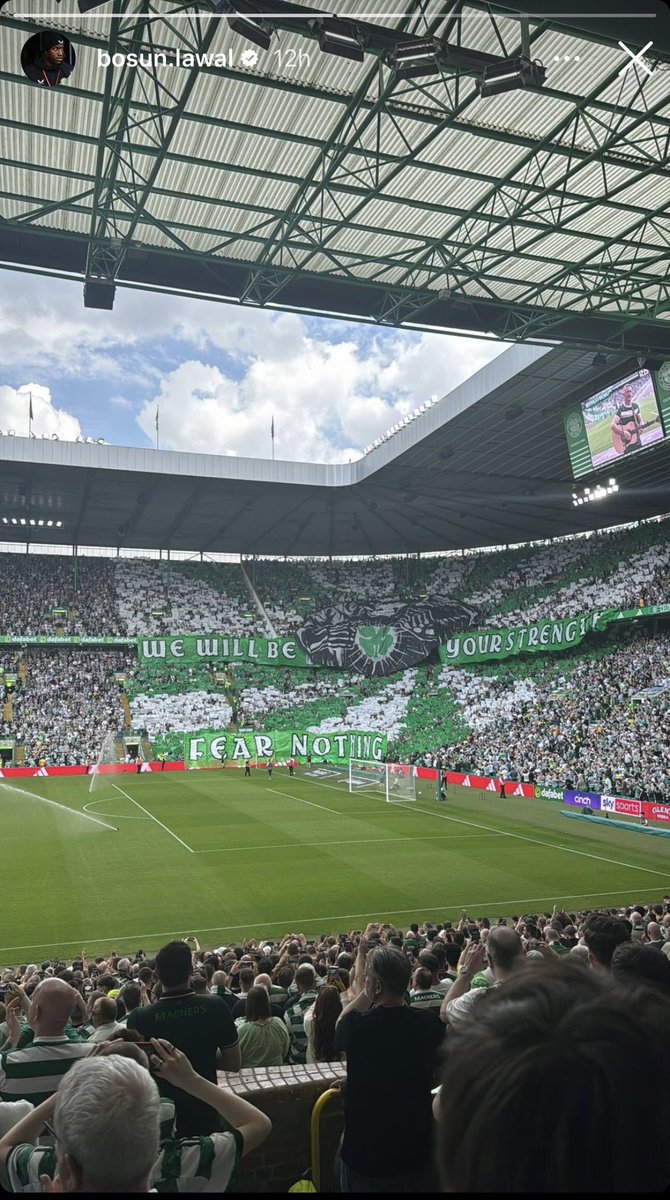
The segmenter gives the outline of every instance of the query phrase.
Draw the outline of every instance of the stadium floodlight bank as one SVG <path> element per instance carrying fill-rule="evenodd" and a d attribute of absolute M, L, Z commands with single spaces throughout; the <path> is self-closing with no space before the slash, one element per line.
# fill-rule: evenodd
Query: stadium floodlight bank
<path fill-rule="evenodd" d="M 349 792 L 368 790 L 383 793 L 387 802 L 394 803 L 416 801 L 415 773 L 411 765 L 349 759 Z"/>

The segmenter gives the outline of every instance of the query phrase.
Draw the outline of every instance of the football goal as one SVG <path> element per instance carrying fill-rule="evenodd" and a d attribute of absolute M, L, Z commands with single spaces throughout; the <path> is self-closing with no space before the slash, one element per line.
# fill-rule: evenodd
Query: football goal
<path fill-rule="evenodd" d="M 388 803 L 416 801 L 415 777 L 412 766 L 398 763 L 384 763 L 353 759 L 349 759 L 349 792 L 365 790 L 383 793 Z"/>

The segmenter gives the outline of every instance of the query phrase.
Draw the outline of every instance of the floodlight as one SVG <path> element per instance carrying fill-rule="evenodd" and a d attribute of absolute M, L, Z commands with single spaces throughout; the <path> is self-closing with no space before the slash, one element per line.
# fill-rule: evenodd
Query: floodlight
<path fill-rule="evenodd" d="M 523 57 L 519 57 L 501 61 L 484 67 L 482 76 L 477 82 L 477 90 L 480 96 L 485 97 L 503 93 L 508 91 L 522 89 L 530 86 L 539 87 L 543 85 L 546 78 L 546 68 L 539 62 L 535 62 Z"/>
<path fill-rule="evenodd" d="M 614 486 L 616 483 L 616 479 L 612 477 L 608 480 L 609 485 Z"/>
<path fill-rule="evenodd" d="M 272 31 L 267 21 L 260 19 L 259 14 L 261 10 L 248 0 L 219 0 L 214 11 L 227 14 L 228 23 L 230 28 L 248 40 L 264 49 L 268 49 L 271 41 Z"/>
<path fill-rule="evenodd" d="M 397 79 L 409 79 L 432 75 L 441 74 L 442 60 L 442 53 L 440 43 L 434 38 L 419 39 L 415 38 L 412 42 L 399 43 L 388 59 L 388 63 L 394 70 Z"/>
<path fill-rule="evenodd" d="M 364 62 L 364 49 L 368 39 L 364 38 L 357 29 L 356 25 L 345 21 L 333 20 L 313 21 L 309 23 L 314 30 L 318 32 L 319 47 L 323 52 L 355 61 Z"/>
<path fill-rule="evenodd" d="M 84 307 L 109 311 L 113 310 L 116 289 L 113 280 L 99 279 L 87 279 L 84 284 Z"/>

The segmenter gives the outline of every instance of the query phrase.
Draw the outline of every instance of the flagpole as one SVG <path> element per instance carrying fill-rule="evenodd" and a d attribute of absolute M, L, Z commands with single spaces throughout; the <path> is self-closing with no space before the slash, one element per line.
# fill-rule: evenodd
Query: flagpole
<path fill-rule="evenodd" d="M 29 437 L 33 436 L 32 435 L 33 407 L 32 409 L 32 391 L 29 394 Z"/>
<path fill-rule="evenodd" d="M 271 451 L 272 461 L 274 461 L 275 455 L 275 451 L 274 440 L 275 436 L 274 425 L 274 416 L 272 416 L 271 425 Z"/>
<path fill-rule="evenodd" d="M 156 413 L 156 417 L 155 421 L 156 425 L 156 449 L 159 450 L 159 406 L 157 403 Z"/>

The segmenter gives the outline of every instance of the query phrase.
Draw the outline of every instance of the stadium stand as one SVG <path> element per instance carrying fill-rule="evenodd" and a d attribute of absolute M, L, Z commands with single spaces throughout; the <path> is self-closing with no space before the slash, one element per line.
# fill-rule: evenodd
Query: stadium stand
<path fill-rule="evenodd" d="M 504 990 L 511 1004 L 527 1006 L 536 992 L 546 1006 L 559 1005 L 555 1020 L 571 1027 L 561 1038 L 561 1054 L 570 1056 L 571 1072 L 580 1071 L 580 1085 L 592 1094 L 600 1085 L 602 1065 L 592 1060 L 596 1041 L 618 1080 L 617 1096 L 609 1088 L 606 1105 L 617 1105 L 631 1120 L 627 1102 L 634 1089 L 654 1081 L 655 1118 L 662 1147 L 670 1108 L 667 1041 L 670 1015 L 670 898 L 610 910 L 558 911 L 506 916 L 494 912 L 454 924 L 414 923 L 408 928 L 371 921 L 363 932 L 331 933 L 309 939 L 291 934 L 208 947 L 191 946 L 190 997 L 206 998 L 200 1017 L 174 1024 L 169 1038 L 153 1049 L 154 1076 L 163 1097 L 160 1114 L 164 1170 L 152 1168 L 151 1135 L 158 1150 L 157 1097 L 144 1085 L 131 1088 L 136 1122 L 156 1120 L 156 1135 L 142 1134 L 147 1170 L 158 1190 L 176 1176 L 198 1176 L 199 1190 L 222 1191 L 232 1169 L 219 1162 L 221 1134 L 199 1135 L 199 1155 L 188 1157 L 188 1142 L 174 1138 L 174 1100 L 186 1091 L 225 1116 L 228 1128 L 243 1124 L 245 1153 L 269 1135 L 303 1151 L 315 1086 L 341 1081 L 347 1069 L 337 1059 L 339 1042 L 358 1060 L 376 1055 L 376 1071 L 351 1077 L 348 1113 L 353 1113 L 359 1089 L 374 1099 L 361 1149 L 354 1150 L 353 1132 L 344 1153 L 375 1174 L 397 1158 L 385 1152 L 386 1140 L 372 1136 L 414 1068 L 405 1054 L 387 1048 L 381 1054 L 372 1024 L 351 1024 L 371 1007 L 364 981 L 386 978 L 396 958 L 406 963 L 397 978 L 431 981 L 435 1003 L 408 1007 L 401 987 L 396 1002 L 417 1036 L 421 1034 L 426 1074 L 411 1122 L 429 1147 L 436 1132 L 444 1149 L 444 1180 L 477 1181 L 487 1169 L 465 1141 L 465 1133 L 454 1142 L 454 1130 L 432 1124 L 429 1086 L 442 1076 L 446 1090 L 434 1100 L 435 1117 L 467 1120 L 455 1099 L 473 1107 L 469 1121 L 484 1118 L 475 1100 L 486 1082 L 473 1064 L 485 1061 L 486 1073 L 507 1073 L 514 1058 L 518 1023 L 501 1042 L 491 1045 L 491 1022 L 507 1009 L 496 1002 Z M 71 1091 L 95 1082 L 93 1063 L 78 1065 L 91 1030 L 91 1021 L 81 1023 L 103 994 L 100 983 L 130 1008 L 132 990 L 141 991 L 143 1004 L 158 1004 L 165 1013 L 174 991 L 173 1007 L 185 1004 L 160 965 L 166 958 L 131 950 L 4 967 L 1 979 L 5 1002 L 0 1013 L 0 1180 L 9 1190 L 20 1190 L 43 1174 L 53 1177 L 63 1162 L 47 1143 L 37 1141 L 45 1120 L 61 1102 L 58 1137 L 67 1141 L 66 1108 Z M 227 1038 L 239 1038 L 230 1010 L 255 979 L 268 993 L 266 1020 L 279 1026 L 277 1011 L 295 1010 L 295 997 L 281 988 L 302 964 L 310 964 L 318 989 L 309 999 L 332 986 L 336 1014 L 342 1004 L 342 1041 L 337 1028 L 323 1062 L 312 1041 L 308 1064 L 243 1069 L 218 1075 L 221 1094 L 209 1084 L 196 1084 L 188 1061 L 199 1062 L 197 1019 L 208 1027 L 219 1005 Z M 515 1095 L 515 1119 L 504 1138 L 495 1141 L 496 1164 L 549 1191 L 556 1172 L 569 1183 L 577 1171 L 570 1148 L 555 1151 L 550 1165 L 539 1155 L 536 1166 L 526 1162 L 516 1149 L 533 1105 L 533 1071 L 547 1072 L 544 1026 L 532 1021 L 533 1036 L 524 1038 L 528 1096 Z M 75 1047 L 59 1066 L 68 1083 L 32 1114 L 27 1066 L 33 1031 L 57 1019 L 64 1047 Z M 642 1190 L 655 1190 L 667 1183 L 668 1157 L 655 1155 L 653 1170 L 643 1141 L 626 1147 L 625 1164 L 609 1139 L 598 1143 L 597 1163 L 590 1168 L 596 1191 L 604 1178 L 625 1182 L 634 1176 Z M 272 1159 L 272 1184 L 264 1156 L 251 1156 L 245 1176 L 245 1189 L 272 1190 L 296 1177 L 296 1162 Z M 98 1050 L 103 1062 L 117 1054 L 134 1060 L 121 1074 L 131 1076 L 137 1064 L 147 1067 L 145 1052 L 132 1044 L 138 1034 L 121 1026 Z M 560 1087 L 544 1093 L 548 1138 L 557 1119 L 568 1120 L 569 1096 Z M 594 1028 L 587 1055 L 584 1025 L 588 1018 L 576 999 L 593 997 Z M 645 1013 L 656 1033 L 638 1037 L 634 1012 Z M 485 974 L 475 988 L 474 970 L 482 964 L 490 942 L 488 979 Z M 442 1069 L 444 1024 L 454 1025 L 446 1040 L 446 1066 Z M 107 1091 L 115 1081 L 103 1071 L 97 1078 Z M 290 1058 L 290 1040 L 283 1036 L 280 1058 Z M 627 1036 L 636 1038 L 635 1054 L 624 1051 Z M 342 1127 L 341 1108 L 333 1113 L 336 1131 Z M 92 1120 L 89 1138 L 103 1136 Z M 104 1139 L 115 1136 L 105 1119 Z M 395 1089 L 382 1082 L 394 1072 Z M 175 1062 L 175 1068 L 162 1071 L 158 1064 Z M 99 1103 L 94 1090 L 87 1109 Z"/>
<path fill-rule="evenodd" d="M 81 761 L 98 751 L 100 735 L 111 723 L 128 725 L 112 675 L 124 673 L 132 724 L 158 739 L 155 751 L 181 758 L 178 731 L 235 725 L 258 730 L 302 728 L 322 732 L 380 727 L 389 735 L 391 757 L 552 784 L 572 780 L 577 788 L 607 780 L 624 795 L 667 795 L 670 763 L 665 695 L 637 703 L 632 697 L 670 675 L 666 636 L 639 632 L 631 641 L 594 639 L 571 653 L 531 656 L 476 667 L 420 666 L 402 674 L 370 679 L 344 672 L 238 664 L 165 665 L 148 659 L 139 665 L 130 651 L 109 652 L 106 667 L 97 651 L 60 649 L 60 658 L 32 647 L 32 670 L 4 700 L 1 730 L 24 747 L 27 762 L 69 760 L 75 739 L 68 729 L 67 704 L 75 715 Z M 238 635 L 267 633 L 264 616 L 255 606 L 254 590 L 278 633 L 293 632 L 313 606 L 365 599 L 370 602 L 450 595 L 472 602 L 481 614 L 480 626 L 524 624 L 540 617 L 565 617 L 596 608 L 649 605 L 666 599 L 670 566 L 670 524 L 653 520 L 635 527 L 492 553 L 350 562 L 245 561 L 242 565 L 133 559 L 67 558 L 42 555 L 2 555 L 0 590 L 10 636 L 149 635 L 223 631 Z M 64 677 L 65 695 L 52 696 L 54 664 Z M 17 662 L 16 652 L 4 654 L 3 667 L 9 674 Z M 562 715 L 570 721 L 558 737 L 552 731 Z M 54 730 L 54 708 L 63 710 Z M 98 699 L 105 692 L 104 717 Z"/>
<path fill-rule="evenodd" d="M 239 567 L 226 567 L 216 564 L 163 563 L 133 559 L 120 559 L 115 561 L 114 576 L 119 612 L 130 635 L 152 635 L 176 633 L 209 633 L 216 630 L 224 630 L 235 636 L 249 636 L 264 632 L 264 627 L 249 595 L 245 591 Z"/>
<path fill-rule="evenodd" d="M 123 615 L 118 605 L 113 560 L 101 558 L 80 558 L 45 555 L 21 555 L 3 552 L 0 556 L 0 611 L 2 615 L 3 635 L 16 636 L 56 635 L 60 629 L 64 636 L 95 635 L 123 635 L 126 631 Z"/>
<path fill-rule="evenodd" d="M 532 676 L 526 661 L 459 670 L 448 666 L 441 671 L 440 681 L 457 697 L 462 715 L 471 730 L 465 738 L 440 747 L 429 757 L 445 766 L 463 762 L 467 769 L 495 776 L 637 797 L 645 790 L 653 799 L 670 796 L 670 730 L 668 694 L 636 703 L 632 697 L 670 673 L 670 638 L 639 633 L 629 645 L 610 645 L 581 653 L 573 652 L 555 661 L 548 655 L 535 665 Z"/>
<path fill-rule="evenodd" d="M 34 647 L 24 652 L 25 681 L 17 686 L 13 699 L 13 720 L 5 723 L 4 732 L 15 735 L 18 746 L 23 748 L 26 763 L 68 764 L 77 765 L 96 761 L 109 729 L 118 729 L 122 723 L 119 688 L 115 675 L 131 668 L 132 660 L 122 649 L 88 651 L 60 648 Z"/>

